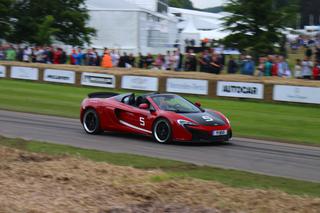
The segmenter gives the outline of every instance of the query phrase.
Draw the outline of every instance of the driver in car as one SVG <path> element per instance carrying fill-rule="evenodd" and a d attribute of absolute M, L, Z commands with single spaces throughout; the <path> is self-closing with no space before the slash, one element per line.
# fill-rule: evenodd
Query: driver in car
<path fill-rule="evenodd" d="M 169 106 L 167 102 L 165 97 L 161 97 L 160 99 L 159 97 L 159 105 L 160 109 L 164 110 L 168 110 L 169 108 Z"/>

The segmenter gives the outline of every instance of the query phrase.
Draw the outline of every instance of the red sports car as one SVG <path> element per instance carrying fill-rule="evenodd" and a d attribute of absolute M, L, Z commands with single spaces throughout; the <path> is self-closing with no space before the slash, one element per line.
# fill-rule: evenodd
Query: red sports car
<path fill-rule="evenodd" d="M 110 131 L 123 132 L 153 136 L 154 140 L 159 143 L 169 143 L 173 141 L 198 142 L 224 142 L 229 140 L 232 136 L 232 132 L 229 120 L 221 113 L 213 110 L 203 109 L 199 103 L 194 104 L 178 95 L 174 94 L 162 94 L 154 93 L 142 95 L 135 97 L 134 93 L 123 94 L 105 93 L 93 93 L 88 95 L 88 98 L 84 99 L 81 105 L 81 111 L 80 116 L 81 122 L 85 131 L 90 134 L 97 134 L 103 131 Z"/>

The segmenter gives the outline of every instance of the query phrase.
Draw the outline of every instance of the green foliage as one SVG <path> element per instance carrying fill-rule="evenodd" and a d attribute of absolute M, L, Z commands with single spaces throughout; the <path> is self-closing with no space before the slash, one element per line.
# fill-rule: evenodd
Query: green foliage
<path fill-rule="evenodd" d="M 170 7 L 174 7 L 186 9 L 192 9 L 194 8 L 192 2 L 189 0 L 169 0 L 169 5 Z"/>
<path fill-rule="evenodd" d="M 202 11 L 207 12 L 216 13 L 223 12 L 224 11 L 224 7 L 220 6 L 216 6 L 218 7 L 214 7 L 202 9 Z"/>
<path fill-rule="evenodd" d="M 10 12 L 13 1 L 11 0 L 0 0 L 0 39 L 3 38 L 5 38 L 11 31 L 10 16 Z"/>
<path fill-rule="evenodd" d="M 50 45 L 52 42 L 52 36 L 61 31 L 58 29 L 53 27 L 54 21 L 54 17 L 50 15 L 44 18 L 43 22 L 38 25 L 38 29 L 34 39 L 37 44 L 44 45 Z"/>
<path fill-rule="evenodd" d="M 296 16 L 297 10 L 298 8 L 296 0 L 288 0 L 286 4 L 284 1 L 266 0 L 263 1 L 259 0 L 230 0 L 228 4 L 225 7 L 225 11 L 232 13 L 232 14 L 224 18 L 224 26 L 225 30 L 229 30 L 233 33 L 225 39 L 225 44 L 235 46 L 242 50 L 250 50 L 254 53 L 266 54 L 273 53 L 280 47 L 282 35 L 281 30 L 285 28 Z"/>
<path fill-rule="evenodd" d="M 48 0 L 16 0 L 13 5 L 13 9 L 10 14 L 16 21 L 13 26 L 14 29 L 10 36 L 8 36 L 7 40 L 18 43 L 25 42 L 40 44 L 50 43 L 52 37 L 59 41 L 75 46 L 90 42 L 91 37 L 95 35 L 95 29 L 85 26 L 89 18 L 88 12 L 84 4 L 85 0 L 54 0 L 56 1 Z"/>

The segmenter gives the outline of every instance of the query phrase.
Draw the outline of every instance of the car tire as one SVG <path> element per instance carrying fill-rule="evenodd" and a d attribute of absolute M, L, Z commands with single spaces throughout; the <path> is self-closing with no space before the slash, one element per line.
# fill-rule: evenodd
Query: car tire
<path fill-rule="evenodd" d="M 152 132 L 154 140 L 158 143 L 165 144 L 172 142 L 172 129 L 170 124 L 168 120 L 163 118 L 156 120 L 153 126 Z"/>
<path fill-rule="evenodd" d="M 83 116 L 83 120 L 82 124 L 85 131 L 89 134 L 99 134 L 101 131 L 100 125 L 100 121 L 99 117 L 97 113 L 94 109 L 90 109 L 86 110 Z"/>

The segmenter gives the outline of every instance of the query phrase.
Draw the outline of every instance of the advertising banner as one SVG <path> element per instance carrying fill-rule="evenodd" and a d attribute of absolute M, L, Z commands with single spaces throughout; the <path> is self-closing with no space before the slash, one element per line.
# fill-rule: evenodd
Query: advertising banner
<path fill-rule="evenodd" d="M 158 91 L 158 78 L 154 77 L 133 76 L 128 76 L 122 76 L 121 87 L 121 88 L 126 89 L 138 90 L 149 91 Z"/>
<path fill-rule="evenodd" d="M 6 77 L 6 67 L 4 66 L 0 66 L 0 78 L 2 78 Z"/>
<path fill-rule="evenodd" d="M 280 101 L 292 102 L 305 103 L 320 104 L 320 88 L 318 87 L 311 87 L 297 86 L 279 85 L 275 85 L 273 89 L 273 100 Z"/>
<path fill-rule="evenodd" d="M 238 82 L 234 82 L 218 81 L 217 86 L 217 96 L 233 97 L 242 98 L 263 99 L 264 95 L 264 84 L 254 83 Z"/>
<path fill-rule="evenodd" d="M 86 72 L 82 73 L 81 81 L 81 85 L 92 86 L 98 87 L 115 88 L 116 84 L 115 76 L 113 75 L 97 73 L 93 73 Z"/>
<path fill-rule="evenodd" d="M 60 83 L 73 84 L 75 84 L 75 73 L 74 71 L 62 70 L 50 69 L 46 69 L 44 72 L 44 81 Z"/>
<path fill-rule="evenodd" d="M 38 80 L 39 78 L 39 72 L 38 68 L 25 67 L 13 66 L 11 68 L 11 78 L 19 79 L 32 80 Z"/>
<path fill-rule="evenodd" d="M 195 94 L 204 95 L 208 95 L 208 80 L 196 80 L 192 79 L 174 78 L 168 78 L 166 84 L 166 91 L 169 92 L 178 93 Z"/>

